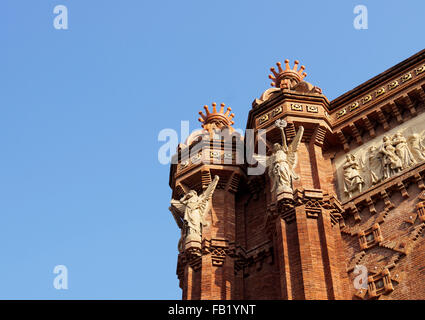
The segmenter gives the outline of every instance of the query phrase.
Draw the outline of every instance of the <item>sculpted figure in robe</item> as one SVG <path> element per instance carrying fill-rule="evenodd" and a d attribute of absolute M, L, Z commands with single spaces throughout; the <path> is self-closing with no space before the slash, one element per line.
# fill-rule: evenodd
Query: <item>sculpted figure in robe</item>
<path fill-rule="evenodd" d="M 416 161 L 421 162 L 425 160 L 425 147 L 421 140 L 422 137 L 418 134 L 416 133 L 411 135 L 408 139 L 408 143 L 410 147 L 410 149 Z"/>
<path fill-rule="evenodd" d="M 361 192 L 364 184 L 364 180 L 360 174 L 360 168 L 359 164 L 356 159 L 356 157 L 352 154 L 346 154 L 346 161 L 343 167 L 344 171 L 344 191 L 350 199 L 353 193 L 357 191 Z"/>
<path fill-rule="evenodd" d="M 210 209 L 210 201 L 219 179 L 216 175 L 214 179 L 209 185 L 203 194 L 199 195 L 198 196 L 196 190 L 191 190 L 184 195 L 180 200 L 176 200 L 172 199 L 170 209 L 175 219 L 177 224 L 182 231 L 178 247 L 179 251 L 183 251 L 185 243 L 191 241 L 196 241 L 201 242 L 202 236 L 202 228 L 208 226 L 206 219 L 206 215 Z"/>
<path fill-rule="evenodd" d="M 368 171 L 369 175 L 370 182 L 372 186 L 376 184 L 382 180 L 383 175 L 382 154 L 381 154 L 376 146 L 370 146 L 366 155 L 366 164 L 362 166 L 365 168 L 363 170 Z"/>
<path fill-rule="evenodd" d="M 383 154 L 382 161 L 384 170 L 383 175 L 384 179 L 390 178 L 392 176 L 398 173 L 402 170 L 403 166 L 402 162 L 400 158 L 396 153 L 396 150 L 391 139 L 387 136 L 383 136 L 383 143 L 379 151 Z"/>
<path fill-rule="evenodd" d="M 398 157 L 400 158 L 402 165 L 402 169 L 408 168 L 415 164 L 416 162 L 413 155 L 409 149 L 406 138 L 402 135 L 401 131 L 398 131 L 394 136 L 392 140 L 392 142 L 395 148 L 395 152 Z"/>

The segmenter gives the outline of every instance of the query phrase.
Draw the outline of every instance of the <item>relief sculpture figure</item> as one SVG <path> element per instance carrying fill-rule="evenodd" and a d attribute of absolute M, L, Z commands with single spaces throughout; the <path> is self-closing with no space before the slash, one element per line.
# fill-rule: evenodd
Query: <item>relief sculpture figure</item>
<path fill-rule="evenodd" d="M 398 130 L 393 136 L 384 135 L 380 145 L 373 145 L 368 147 L 362 152 L 358 153 L 358 162 L 353 154 L 347 154 L 345 162 L 341 167 L 343 172 L 344 193 L 351 198 L 352 194 L 357 191 L 360 192 L 398 174 L 402 171 L 412 167 L 417 164 L 425 161 L 425 130 L 420 133 L 414 133 L 407 136 L 403 135 L 402 130 Z"/>
<path fill-rule="evenodd" d="M 382 180 L 383 175 L 382 154 L 381 154 L 376 146 L 370 146 L 366 155 L 366 165 L 363 165 L 365 172 L 366 170 L 369 174 L 370 183 L 372 186 L 376 184 Z"/>
<path fill-rule="evenodd" d="M 421 136 L 416 133 L 411 135 L 408 139 L 408 143 L 410 147 L 410 149 L 416 161 L 421 162 L 425 160 L 425 147 L 421 140 Z"/>
<path fill-rule="evenodd" d="M 400 131 L 398 131 L 394 136 L 392 140 L 392 142 L 395 148 L 395 152 L 400 159 L 402 164 L 402 169 L 405 169 L 410 167 L 416 163 L 416 160 L 415 160 L 413 155 L 409 149 L 406 138 L 404 137 Z"/>
<path fill-rule="evenodd" d="M 379 151 L 383 154 L 382 161 L 384 170 L 383 175 L 384 179 L 390 178 L 392 176 L 398 173 L 402 170 L 402 162 L 398 155 L 396 154 L 396 150 L 391 139 L 387 136 L 383 136 L 383 143 Z"/>
<path fill-rule="evenodd" d="M 346 161 L 343 167 L 344 171 L 344 191 L 350 199 L 355 191 L 361 192 L 364 184 L 364 180 L 360 174 L 360 167 L 357 161 L 356 162 L 356 157 L 352 154 L 346 154 Z"/>

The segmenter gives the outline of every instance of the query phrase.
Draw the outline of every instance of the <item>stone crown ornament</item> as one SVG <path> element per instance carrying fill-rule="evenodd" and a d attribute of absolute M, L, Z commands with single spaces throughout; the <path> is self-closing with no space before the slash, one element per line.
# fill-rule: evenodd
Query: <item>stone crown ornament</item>
<path fill-rule="evenodd" d="M 231 109 L 229 106 L 225 112 L 224 111 L 225 104 L 223 102 L 220 106 L 220 110 L 218 112 L 216 108 L 216 104 L 215 101 L 212 105 L 212 113 L 206 104 L 204 107 L 206 115 L 201 110 L 199 113 L 201 117 L 198 120 L 202 123 L 202 127 L 206 130 L 208 130 L 210 134 L 213 134 L 213 131 L 216 129 L 220 130 L 224 128 L 228 128 L 232 132 L 234 129 L 231 127 L 234 123 L 233 119 L 235 115 L 231 113 Z"/>
<path fill-rule="evenodd" d="M 315 86 L 308 82 L 304 81 L 304 78 L 308 75 L 304 72 L 305 66 L 298 67 L 299 63 L 298 59 L 294 61 L 294 65 L 292 69 L 290 68 L 288 59 L 285 60 L 285 71 L 282 67 L 281 63 L 277 62 L 278 71 L 274 68 L 270 69 L 274 75 L 270 74 L 269 78 L 274 81 L 271 84 L 272 88 L 270 88 L 263 92 L 263 93 L 259 99 L 255 99 L 252 105 L 254 109 L 259 105 L 268 100 L 274 95 L 282 91 L 287 90 L 295 91 L 299 93 L 308 94 L 317 94 L 322 95 L 322 91 L 319 87 Z"/>
<path fill-rule="evenodd" d="M 297 60 L 294 61 L 294 67 L 291 69 L 289 65 L 289 60 L 287 59 L 283 62 L 285 62 L 285 71 L 282 67 L 280 62 L 276 63 L 279 72 L 276 72 L 275 68 L 269 68 L 273 74 L 268 77 L 272 80 L 271 86 L 284 89 L 289 89 L 295 85 L 301 82 L 307 75 L 304 71 L 306 67 L 302 65 L 298 70 L 299 61 Z"/>

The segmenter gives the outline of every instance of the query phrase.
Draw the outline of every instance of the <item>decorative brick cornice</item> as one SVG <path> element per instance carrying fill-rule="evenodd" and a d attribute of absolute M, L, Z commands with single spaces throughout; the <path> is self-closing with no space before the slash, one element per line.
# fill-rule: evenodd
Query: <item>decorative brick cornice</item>
<path fill-rule="evenodd" d="M 240 246 L 235 246 L 235 243 L 230 243 L 226 240 L 215 239 L 207 240 L 203 241 L 202 249 L 191 251 L 179 254 L 178 258 L 177 273 L 178 277 L 181 281 L 184 277 L 184 269 L 187 264 L 195 271 L 199 271 L 202 266 L 202 256 L 210 254 L 211 256 L 212 266 L 222 267 L 227 256 L 233 259 L 235 266 L 235 273 L 242 271 L 246 277 L 249 273 L 249 268 L 254 265 L 257 270 L 261 269 L 262 265 L 266 260 L 269 263 L 273 263 L 273 247 L 271 241 L 266 242 L 254 248 L 247 250 Z"/>
<path fill-rule="evenodd" d="M 342 217 L 343 208 L 336 196 L 325 193 L 321 190 L 315 189 L 296 189 L 293 193 L 293 195 L 286 194 L 281 198 L 278 194 L 276 201 L 274 201 L 268 205 L 267 210 L 266 229 L 269 234 L 273 234 L 275 229 L 274 224 L 277 218 L 283 219 L 287 224 L 294 222 L 296 219 L 296 208 L 304 205 L 304 208 L 307 218 L 316 219 L 323 213 L 323 210 L 327 210 L 330 216 L 332 225 L 338 224 Z"/>
<path fill-rule="evenodd" d="M 398 77 L 393 79 L 382 85 L 382 84 L 363 96 L 358 97 L 353 101 L 343 107 L 338 109 L 335 114 L 336 121 L 338 124 L 339 119 L 348 118 L 349 115 L 352 115 L 371 107 L 387 98 L 389 96 L 393 96 L 408 86 L 412 82 L 420 81 L 425 74 L 425 65 L 423 64 L 404 73 Z M 412 115 L 415 115 L 415 109 L 410 109 Z M 399 124 L 402 120 L 399 114 Z M 399 113 L 399 111 L 395 109 L 395 113 Z M 412 106 L 406 105 L 410 108 Z"/>
<path fill-rule="evenodd" d="M 416 66 L 421 66 L 425 58 L 425 50 L 423 50 L 410 57 L 387 70 L 369 80 L 339 97 L 335 99 L 331 102 L 331 109 L 335 110 L 344 105 L 348 105 L 352 101 L 356 99 L 359 95 L 363 96 L 369 93 L 369 92 L 373 92 L 374 88 L 379 88 L 384 83 L 389 83 L 393 78 L 398 76 L 404 74 Z"/>
<path fill-rule="evenodd" d="M 372 138 L 376 137 L 376 133 L 380 125 L 384 131 L 388 131 L 398 126 L 407 120 L 415 117 L 422 112 L 425 106 L 425 72 L 421 71 L 417 76 L 412 76 L 412 80 L 407 80 L 402 84 L 401 79 L 399 86 L 392 90 L 388 89 L 382 93 L 378 94 L 379 89 L 376 94 L 376 98 L 372 98 L 365 103 L 363 98 L 356 97 L 360 100 L 334 112 L 333 115 L 332 128 L 335 139 L 339 139 L 339 143 L 345 152 L 349 152 L 351 148 L 355 148 Z M 369 94 L 364 97 L 375 97 L 375 94 Z M 425 66 L 422 62 L 421 67 L 413 69 L 418 70 Z M 409 72 L 406 74 L 417 74 L 413 73 Z M 365 137 L 367 133 L 370 137 Z"/>
<path fill-rule="evenodd" d="M 192 247 L 182 252 L 178 255 L 177 274 L 180 278 L 184 273 L 184 266 L 189 265 L 195 272 L 201 268 L 202 256 L 211 254 L 212 266 L 223 266 L 226 257 L 236 258 L 236 248 L 234 243 L 230 243 L 228 240 L 222 239 L 204 239 L 200 247 Z"/>

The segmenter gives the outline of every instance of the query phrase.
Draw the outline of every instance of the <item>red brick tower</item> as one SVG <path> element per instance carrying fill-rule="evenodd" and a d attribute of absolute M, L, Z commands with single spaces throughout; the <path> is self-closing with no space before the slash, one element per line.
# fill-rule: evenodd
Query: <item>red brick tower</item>
<path fill-rule="evenodd" d="M 282 70 L 281 63 L 276 64 L 280 70 L 271 69 L 274 89 L 267 90 L 260 99 L 255 101 L 249 115 L 247 128 L 265 129 L 265 140 L 270 154 L 273 144 L 279 142 L 281 135 L 275 123 L 277 119 L 284 119 L 287 123 L 284 134 L 289 145 L 302 125 L 304 133 L 298 147 L 298 162 L 294 170 L 300 179 L 292 181 L 292 192 L 273 193 L 270 189 L 269 177 L 266 173 L 261 181 L 259 200 L 249 199 L 244 212 L 245 219 L 266 219 L 266 228 L 262 230 L 264 223 L 254 226 L 254 237 L 272 240 L 270 244 L 273 248 L 276 275 L 275 290 L 265 294 L 265 298 L 294 299 L 340 299 L 349 298 L 346 289 L 348 281 L 341 249 L 341 234 L 337 223 L 342 214 L 342 208 L 336 196 L 331 158 L 332 153 L 328 144 L 332 131 L 329 119 L 329 102 L 320 89 L 304 81 L 305 74 L 303 65 L 298 71 L 298 60 L 292 70 L 289 66 L 289 61 L 285 60 L 286 67 Z M 248 290 L 242 298 L 256 298 L 256 290 L 254 283 L 252 293 Z M 248 177 L 248 184 L 260 179 L 257 177 Z M 260 241 L 248 238 L 247 243 Z M 261 202 L 260 209 L 254 201 Z"/>
<path fill-rule="evenodd" d="M 173 189 L 173 199 L 180 199 L 190 190 L 195 190 L 198 195 L 207 192 L 208 187 L 213 184 L 215 176 L 219 178 L 211 199 L 211 209 L 205 215 L 206 223 L 203 227 L 201 236 L 198 240 L 190 241 L 184 239 L 187 232 L 183 226 L 184 210 L 178 212 L 172 210 L 177 222 L 182 228 L 182 244 L 179 248 L 177 271 L 183 293 L 183 299 L 234 299 L 235 285 L 235 237 L 236 233 L 235 218 L 235 196 L 240 178 L 244 174 L 241 166 L 235 163 L 243 163 L 243 153 L 236 153 L 237 145 L 243 145 L 243 138 L 231 128 L 233 115 L 229 107 L 225 113 L 223 104 L 218 112 L 214 102 L 211 111 L 205 106 L 205 115 L 200 111 L 203 129 L 192 133 L 188 138 L 185 144 L 180 144 L 175 164 L 171 167 L 170 184 Z"/>

